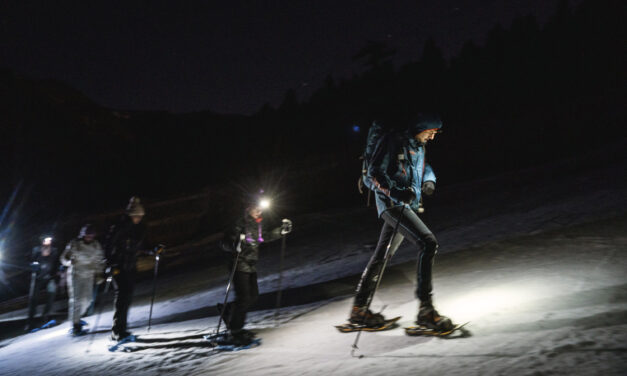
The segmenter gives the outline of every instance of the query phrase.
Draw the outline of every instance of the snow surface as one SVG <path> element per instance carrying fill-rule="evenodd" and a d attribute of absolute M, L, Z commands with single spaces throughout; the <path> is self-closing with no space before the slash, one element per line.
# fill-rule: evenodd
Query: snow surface
<path fill-rule="evenodd" d="M 468 335 L 449 339 L 406 336 L 401 328 L 361 336 L 358 353 L 364 358 L 351 357 L 350 350 L 356 334 L 339 334 L 333 326 L 344 322 L 351 307 L 351 291 L 372 250 L 370 245 L 376 241 L 376 223 L 369 220 L 373 212 L 361 209 L 330 211 L 299 219 L 301 235 L 291 240 L 283 282 L 286 306 L 276 318 L 272 307 L 277 280 L 275 251 L 269 250 L 260 266 L 261 309 L 250 313 L 248 327 L 258 332 L 264 344 L 254 349 L 233 353 L 215 353 L 201 336 L 214 330 L 217 320 L 213 306 L 224 298 L 225 270 L 217 266 L 160 280 L 152 330 L 146 333 L 150 284 L 140 285 L 129 317 L 132 328 L 142 341 L 128 345 L 133 353 L 109 353 L 107 349 L 112 312 L 86 318 L 96 334 L 78 338 L 68 337 L 69 324 L 0 342 L 0 375 L 215 375 L 363 375 L 627 375 L 627 189 L 622 165 L 554 182 L 551 186 L 523 189 L 520 195 L 506 195 L 492 206 L 474 207 L 481 199 L 442 209 L 432 223 L 441 246 L 434 269 L 435 303 L 439 311 L 459 323 L 468 321 Z M 373 302 L 373 309 L 385 307 L 386 316 L 402 315 L 401 326 L 411 325 L 418 309 L 413 294 L 415 286 L 415 250 L 406 244 L 396 255 Z M 315 236 L 326 225 L 340 229 L 336 233 L 325 231 L 325 236 Z M 551 195 L 567 186 L 572 188 L 569 194 Z M 22 311 L 1 316 L 4 320 L 23 315 Z M 599 183 L 599 176 L 615 178 L 610 182 Z M 573 189 L 573 183 L 591 190 Z"/>

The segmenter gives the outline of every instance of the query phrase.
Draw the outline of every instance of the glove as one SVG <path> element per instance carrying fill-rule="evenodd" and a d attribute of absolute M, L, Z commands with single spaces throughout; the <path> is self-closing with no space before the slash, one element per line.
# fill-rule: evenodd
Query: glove
<path fill-rule="evenodd" d="M 60 265 L 59 268 L 59 272 L 65 272 L 68 268 L 68 267 L 64 265 Z"/>
<path fill-rule="evenodd" d="M 427 181 L 423 183 L 422 187 L 422 191 L 425 195 L 429 196 L 432 195 L 435 189 L 435 183 L 432 181 Z"/>
<path fill-rule="evenodd" d="M 281 235 L 285 235 L 289 234 L 292 230 L 292 221 L 288 219 L 284 219 L 282 220 L 281 231 Z"/>
<path fill-rule="evenodd" d="M 392 198 L 396 200 L 406 204 L 410 204 L 416 197 L 416 195 L 414 191 L 410 188 L 404 189 L 399 189 L 395 188 L 391 190 L 390 195 Z"/>
<path fill-rule="evenodd" d="M 39 272 L 41 269 L 41 267 L 39 263 L 35 261 L 35 262 L 30 263 L 30 267 L 32 272 Z"/>
<path fill-rule="evenodd" d="M 141 251 L 141 253 L 148 255 L 153 256 L 161 254 L 164 250 L 165 245 L 160 244 L 151 249 L 152 250 Z"/>
<path fill-rule="evenodd" d="M 120 273 L 120 269 L 117 267 L 113 266 L 110 266 L 105 269 L 105 275 L 110 276 L 115 276 L 119 274 Z"/>
<path fill-rule="evenodd" d="M 153 254 L 161 254 L 164 250 L 166 245 L 160 244 L 154 247 Z"/>

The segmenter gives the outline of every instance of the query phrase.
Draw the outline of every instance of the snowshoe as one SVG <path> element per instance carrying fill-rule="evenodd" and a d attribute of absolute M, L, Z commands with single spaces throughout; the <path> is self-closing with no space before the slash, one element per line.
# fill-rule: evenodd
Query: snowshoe
<path fill-rule="evenodd" d="M 466 323 L 453 325 L 450 329 L 441 331 L 430 329 L 424 326 L 419 325 L 415 326 L 406 327 L 405 330 L 406 334 L 410 336 L 427 336 L 446 337 L 450 335 L 459 330 L 464 331 L 463 327 L 469 323 L 467 321 Z"/>
<path fill-rule="evenodd" d="M 50 328 L 59 324 L 56 320 L 52 319 L 40 327 L 31 329 L 30 332 L 31 333 L 37 332 L 37 331 Z"/>
<path fill-rule="evenodd" d="M 221 344 L 215 347 L 214 349 L 218 351 L 239 351 L 248 349 L 260 346 L 261 344 L 261 339 L 257 338 L 253 338 L 248 344 L 243 346 L 239 346 L 234 344 Z"/>
<path fill-rule="evenodd" d="M 259 346 L 261 343 L 261 339 L 257 338 L 248 338 L 246 333 L 237 333 L 234 335 L 231 333 L 221 333 L 219 334 L 207 335 L 203 337 L 208 341 L 209 341 L 215 350 L 220 351 L 238 351 L 248 349 Z"/>
<path fill-rule="evenodd" d="M 449 335 L 460 329 L 467 324 L 453 324 L 450 318 L 441 315 L 434 308 L 431 301 L 423 301 L 420 305 L 419 311 L 416 322 L 416 326 L 405 327 L 406 334 L 412 336 L 419 336 L 423 335 L 444 337 Z"/>
<path fill-rule="evenodd" d="M 397 322 L 402 316 L 399 316 L 391 319 L 386 319 L 382 324 L 374 326 L 368 326 L 360 324 L 346 323 L 342 325 L 338 325 L 334 326 L 342 333 L 347 333 L 359 331 L 367 331 L 369 332 L 382 331 L 398 327 Z"/>
<path fill-rule="evenodd" d="M 124 344 L 131 342 L 135 342 L 138 338 L 136 336 L 129 333 L 130 332 L 124 332 L 128 334 L 127 336 L 123 337 L 116 341 L 116 343 L 108 347 L 109 352 L 114 352 L 118 350 L 122 350 L 125 352 L 130 352 L 131 350 L 130 349 L 125 347 Z M 112 340 L 114 336 L 112 333 Z"/>

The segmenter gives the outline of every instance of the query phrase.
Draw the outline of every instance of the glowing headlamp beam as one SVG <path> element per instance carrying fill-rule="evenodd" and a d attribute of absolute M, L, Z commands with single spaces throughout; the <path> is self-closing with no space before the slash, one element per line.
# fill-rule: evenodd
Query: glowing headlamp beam
<path fill-rule="evenodd" d="M 267 209 L 270 207 L 271 203 L 269 199 L 264 198 L 260 200 L 258 206 L 261 209 Z"/>

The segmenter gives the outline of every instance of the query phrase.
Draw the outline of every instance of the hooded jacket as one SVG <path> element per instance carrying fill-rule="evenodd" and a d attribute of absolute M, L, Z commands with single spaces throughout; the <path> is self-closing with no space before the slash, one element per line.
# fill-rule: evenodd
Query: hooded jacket
<path fill-rule="evenodd" d="M 426 147 L 414 138 L 416 134 L 429 129 L 438 129 L 442 128 L 442 122 L 437 116 L 425 115 L 420 115 L 417 121 L 408 127 L 407 131 L 390 133 L 384 136 L 378 144 L 373 154 L 372 161 L 369 166 L 367 174 L 375 189 L 376 204 L 379 216 L 385 211 L 393 207 L 403 205 L 400 199 L 405 191 L 410 190 L 414 192 L 415 198 L 409 205 L 414 211 L 418 211 L 421 194 L 422 184 L 427 181 L 436 182 L 436 177 L 432 168 L 426 161 Z"/>

